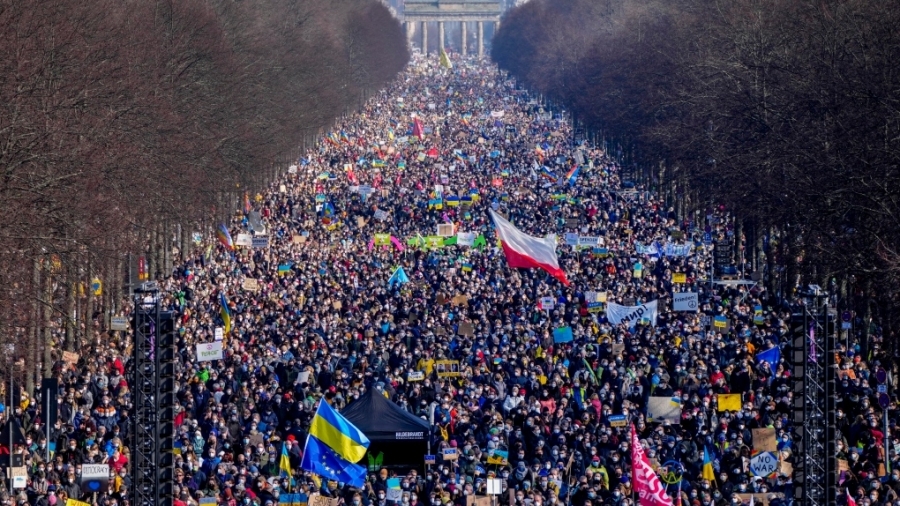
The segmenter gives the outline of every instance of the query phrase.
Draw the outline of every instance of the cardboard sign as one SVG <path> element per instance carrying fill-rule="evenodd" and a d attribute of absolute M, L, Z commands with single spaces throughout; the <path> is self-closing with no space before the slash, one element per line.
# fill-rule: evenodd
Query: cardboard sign
<path fill-rule="evenodd" d="M 426 455 L 425 454 L 424 459 L 426 465 L 432 465 L 436 464 L 436 456 L 434 455 Z"/>
<path fill-rule="evenodd" d="M 435 370 L 438 377 L 456 377 L 460 376 L 460 364 L 458 360 L 439 360 L 435 362 Z"/>
<path fill-rule="evenodd" d="M 80 358 L 80 355 L 74 352 L 64 351 L 62 354 L 62 359 L 65 363 L 73 365 L 77 364 Z"/>
<path fill-rule="evenodd" d="M 458 295 L 453 297 L 451 301 L 451 305 L 456 306 L 467 306 L 468 304 L 468 296 L 466 295 Z"/>
<path fill-rule="evenodd" d="M 260 287 L 258 280 L 250 278 L 243 280 L 242 286 L 244 290 L 251 291 L 258 291 Z"/>
<path fill-rule="evenodd" d="M 457 334 L 463 336 L 470 337 L 474 335 L 474 325 L 469 322 L 461 322 L 458 327 Z"/>
<path fill-rule="evenodd" d="M 320 494 L 309 495 L 308 502 L 308 506 L 338 506 L 340 499 L 331 498 L 319 495 Z"/>
<path fill-rule="evenodd" d="M 447 304 L 448 300 L 446 296 L 442 294 L 438 294 L 436 297 L 436 304 L 438 305 L 442 305 Z"/>
<path fill-rule="evenodd" d="M 779 463 L 778 473 L 784 476 L 792 476 L 793 472 L 793 468 L 792 463 L 782 460 Z"/>
<path fill-rule="evenodd" d="M 753 448 L 761 452 L 772 452 L 777 451 L 776 429 L 772 428 L 760 428 L 758 429 L 751 429 L 753 442 Z"/>
<path fill-rule="evenodd" d="M 566 221 L 566 228 L 577 228 L 579 225 L 579 219 L 577 218 L 567 218 Z"/>
<path fill-rule="evenodd" d="M 411 382 L 422 381 L 425 379 L 425 373 L 421 371 L 412 371 L 408 373 L 407 377 L 407 381 Z"/>
<path fill-rule="evenodd" d="M 468 495 L 466 498 L 466 506 L 492 506 L 492 500 L 490 496 L 479 496 Z"/>
<path fill-rule="evenodd" d="M 459 456 L 458 453 L 457 448 L 443 448 L 442 453 L 443 460 L 448 461 L 453 461 L 458 460 Z"/>
<path fill-rule="evenodd" d="M 836 459 L 836 465 L 838 474 L 839 473 L 845 471 L 850 471 L 850 467 L 848 461 L 844 459 Z"/>
<path fill-rule="evenodd" d="M 439 224 L 437 227 L 437 236 L 442 237 L 450 237 L 454 236 L 454 228 L 452 224 Z"/>
<path fill-rule="evenodd" d="M 301 244 L 305 242 L 307 238 L 301 235 L 295 235 L 293 236 L 292 237 L 292 242 L 295 244 Z"/>
<path fill-rule="evenodd" d="M 23 466 L 17 466 L 15 467 L 7 468 L 7 474 L 13 481 L 13 489 L 23 489 L 27 487 L 27 468 Z"/>
<path fill-rule="evenodd" d="M 342 303 L 342 301 L 335 301 L 332 303 L 332 307 L 336 310 L 341 310 L 343 306 Z"/>

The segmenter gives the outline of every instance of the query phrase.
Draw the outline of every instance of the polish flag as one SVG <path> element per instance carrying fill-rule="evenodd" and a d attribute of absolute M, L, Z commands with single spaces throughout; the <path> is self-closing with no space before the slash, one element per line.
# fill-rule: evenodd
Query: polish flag
<path fill-rule="evenodd" d="M 547 272 L 566 286 L 570 284 L 566 277 L 564 272 L 559 266 L 556 253 L 556 236 L 552 235 L 541 238 L 530 236 L 516 229 L 514 225 L 493 211 L 489 210 L 490 215 L 497 231 L 510 268 L 541 268 Z"/>

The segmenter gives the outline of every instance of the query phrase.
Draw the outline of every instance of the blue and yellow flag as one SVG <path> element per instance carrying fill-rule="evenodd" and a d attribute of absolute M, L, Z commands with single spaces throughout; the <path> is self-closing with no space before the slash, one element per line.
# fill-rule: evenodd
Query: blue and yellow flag
<path fill-rule="evenodd" d="M 282 477 L 290 477 L 292 473 L 291 472 L 290 461 L 286 443 L 282 443 L 282 451 L 279 463 L 279 467 Z"/>
<path fill-rule="evenodd" d="M 220 314 L 224 324 L 223 334 L 226 335 L 229 333 L 232 327 L 231 315 L 227 300 L 224 293 L 220 293 Z"/>
<path fill-rule="evenodd" d="M 706 447 L 704 447 L 703 461 L 702 474 L 702 478 L 708 480 L 712 483 L 716 482 L 715 481 L 715 472 L 713 468 L 713 464 Z"/>
<path fill-rule="evenodd" d="M 365 484 L 366 466 L 351 463 L 342 458 L 327 445 L 310 434 L 307 439 L 301 464 L 301 468 L 322 477 L 356 487 L 361 487 Z M 325 404 L 324 400 L 321 404 Z"/>
<path fill-rule="evenodd" d="M 370 443 L 368 438 L 350 422 L 336 411 L 327 403 L 327 402 L 321 401 L 310 426 L 310 434 L 326 445 L 341 458 L 351 463 L 359 462 L 363 457 Z"/>

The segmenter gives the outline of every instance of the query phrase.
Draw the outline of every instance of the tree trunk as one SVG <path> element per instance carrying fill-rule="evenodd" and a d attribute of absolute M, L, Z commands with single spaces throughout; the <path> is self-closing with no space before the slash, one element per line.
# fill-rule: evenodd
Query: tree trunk
<path fill-rule="evenodd" d="M 35 378 L 41 374 L 40 368 L 39 351 L 40 347 L 39 342 L 39 323 L 41 320 L 40 304 L 41 296 L 41 282 L 40 261 L 36 258 L 33 263 L 33 269 L 32 288 L 34 295 L 34 301 L 32 305 L 32 314 L 28 336 L 29 355 L 27 368 L 29 368 L 26 387 L 29 393 L 34 392 L 35 384 Z"/>
<path fill-rule="evenodd" d="M 93 263 L 89 258 L 86 271 L 87 285 L 84 307 L 84 312 L 81 319 L 84 325 L 84 336 L 87 342 L 93 342 L 94 336 L 94 315 L 95 297 L 93 287 L 93 281 L 95 277 Z"/>
<path fill-rule="evenodd" d="M 75 318 L 78 286 L 79 279 L 73 269 L 69 268 L 66 273 L 66 288 L 67 290 L 65 308 L 65 349 L 68 351 L 75 351 L 76 347 L 75 327 L 76 323 Z"/>
<path fill-rule="evenodd" d="M 47 268 L 44 268 L 44 291 L 42 308 L 43 312 L 43 322 L 42 326 L 44 350 L 43 371 L 44 378 L 50 378 L 52 375 L 52 369 L 54 364 L 52 352 L 54 348 L 53 337 L 51 329 L 52 311 L 52 306 L 54 298 L 53 289 L 53 280 Z"/>

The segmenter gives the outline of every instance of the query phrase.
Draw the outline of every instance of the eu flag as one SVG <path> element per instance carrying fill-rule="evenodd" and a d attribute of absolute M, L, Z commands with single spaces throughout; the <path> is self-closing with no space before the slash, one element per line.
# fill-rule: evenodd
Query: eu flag
<path fill-rule="evenodd" d="M 366 468 L 343 459 L 327 446 L 315 437 L 311 435 L 307 438 L 305 451 L 301 463 L 301 468 L 331 480 L 357 487 L 361 487 L 365 485 Z"/>

